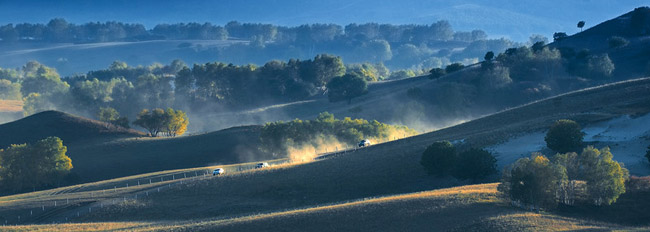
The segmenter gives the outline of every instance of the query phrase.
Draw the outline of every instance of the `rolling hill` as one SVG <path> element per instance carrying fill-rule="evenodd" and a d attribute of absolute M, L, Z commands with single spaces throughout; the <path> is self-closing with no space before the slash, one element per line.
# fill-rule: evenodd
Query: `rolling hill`
<path fill-rule="evenodd" d="M 468 214 L 467 219 L 456 225 L 440 225 L 450 229 L 469 230 L 485 227 L 506 230 L 533 227 L 542 229 L 560 225 L 569 229 L 592 228 L 625 229 L 640 225 L 647 226 L 647 214 L 637 215 L 641 224 L 626 221 L 606 220 L 597 214 L 585 218 L 571 214 L 571 209 L 565 215 L 528 213 L 508 207 L 505 203 L 495 200 L 494 185 L 489 185 L 440 191 L 452 193 L 462 192 L 467 188 L 479 188 L 467 193 L 478 193 L 471 196 L 456 195 L 449 199 L 436 202 L 436 193 L 416 193 L 418 192 L 466 184 L 449 178 L 433 178 L 427 175 L 419 164 L 420 155 L 427 145 L 436 140 L 452 140 L 462 149 L 470 147 L 482 147 L 499 144 L 519 135 L 537 131 L 544 131 L 557 119 L 568 118 L 578 121 L 582 126 L 595 124 L 625 115 L 640 116 L 650 112 L 650 78 L 643 78 L 577 91 L 518 107 L 430 133 L 376 145 L 350 153 L 337 155 L 314 162 L 248 172 L 234 173 L 222 177 L 202 179 L 173 186 L 169 189 L 131 203 L 105 207 L 74 220 L 88 222 L 122 221 L 126 223 L 141 222 L 150 226 L 154 223 L 164 229 L 181 229 L 188 226 L 190 230 L 223 228 L 238 231 L 257 226 L 268 229 L 272 220 L 289 228 L 310 229 L 310 223 L 302 224 L 302 220 L 320 225 L 326 221 L 320 217 L 338 220 L 365 212 L 380 218 L 392 209 L 423 220 L 429 215 Z M 622 212 L 637 212 L 644 206 L 631 201 Z M 375 226 L 379 222 L 361 219 L 359 225 Z M 472 214 L 477 208 L 486 209 L 488 214 Z M 425 227 L 421 223 L 411 225 L 416 229 Z M 415 205 L 401 210 L 397 205 Z M 4 204 L 9 208 L 19 200 Z M 463 211 L 463 204 L 472 205 Z M 444 207 L 445 202 L 450 203 L 454 206 Z M 496 175 L 486 181 L 497 180 Z M 640 195 L 623 195 L 629 197 L 637 197 Z M 496 157 L 500 160 L 511 157 Z M 166 221 L 163 225 L 155 223 Z"/>
<path fill-rule="evenodd" d="M 209 133 L 172 138 L 146 138 L 144 133 L 131 129 L 126 129 L 98 121 L 80 117 L 57 111 L 46 111 L 12 122 L 0 125 L 0 147 L 6 147 L 12 144 L 30 143 L 51 136 L 60 137 L 68 148 L 68 155 L 71 159 L 74 167 L 72 171 L 81 182 L 95 181 L 163 170 L 201 166 L 213 164 L 235 163 L 273 158 L 257 150 L 259 126 L 238 127 Z"/>

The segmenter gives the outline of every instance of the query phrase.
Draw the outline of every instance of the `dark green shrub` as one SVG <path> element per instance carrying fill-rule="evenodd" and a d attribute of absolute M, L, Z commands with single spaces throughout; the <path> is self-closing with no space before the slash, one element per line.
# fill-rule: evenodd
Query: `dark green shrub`
<path fill-rule="evenodd" d="M 582 147 L 582 145 L 584 134 L 581 130 L 580 125 L 574 121 L 564 119 L 556 121 L 547 133 L 545 137 L 545 142 L 547 143 L 547 147 L 559 153 L 578 152 Z"/>
<path fill-rule="evenodd" d="M 432 144 L 426 148 L 422 155 L 420 163 L 422 165 L 429 175 L 433 175 L 441 177 L 450 174 L 456 164 L 457 154 L 455 147 L 448 141 L 437 141 Z"/>
<path fill-rule="evenodd" d="M 456 166 L 453 171 L 453 176 L 461 180 L 470 179 L 474 181 L 478 180 L 493 174 L 497 173 L 496 164 L 496 159 L 492 153 L 484 149 L 472 148 L 459 154 L 457 159 Z"/>
<path fill-rule="evenodd" d="M 447 65 L 445 69 L 445 70 L 446 73 L 450 73 L 455 72 L 461 70 L 465 67 L 463 64 L 459 63 L 452 63 L 454 64 Z"/>

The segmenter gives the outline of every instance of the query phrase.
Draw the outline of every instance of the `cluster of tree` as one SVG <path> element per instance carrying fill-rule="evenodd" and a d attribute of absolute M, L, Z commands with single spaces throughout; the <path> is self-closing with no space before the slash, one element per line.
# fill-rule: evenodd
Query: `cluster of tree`
<path fill-rule="evenodd" d="M 167 136 L 172 137 L 178 136 L 184 134 L 187 129 L 187 125 L 190 123 L 186 113 L 180 110 L 175 110 L 171 108 L 167 108 L 167 110 L 158 108 L 150 110 L 145 109 L 140 112 L 133 124 L 141 127 L 147 130 L 152 137 L 157 137 L 160 132 Z"/>
<path fill-rule="evenodd" d="M 9 24 L 0 27 L 0 42 L 31 41 L 91 43 L 96 42 L 173 39 L 198 40 L 222 40 L 230 38 L 250 41 L 246 43 L 214 48 L 199 49 L 223 62 L 242 64 L 261 64 L 267 61 L 276 59 L 287 60 L 292 58 L 307 59 L 319 53 L 337 54 L 352 63 L 383 63 L 394 69 L 410 69 L 414 70 L 429 69 L 446 65 L 452 60 L 467 63 L 477 62 L 479 57 L 488 50 L 502 51 L 509 47 L 515 46 L 515 42 L 505 39 L 487 39 L 487 34 L 482 30 L 464 31 L 455 31 L 447 21 L 440 21 L 427 25 L 400 25 L 369 23 L 361 24 L 351 24 L 344 26 L 333 24 L 309 24 L 291 27 L 279 26 L 270 24 L 230 22 L 223 26 L 213 25 L 209 23 L 192 23 L 160 24 L 149 30 L 140 24 L 128 24 L 116 22 L 76 24 L 69 23 L 63 19 L 57 18 L 45 25 L 24 23 L 15 25 Z M 452 51 L 459 47 L 468 47 L 461 51 Z"/>
<path fill-rule="evenodd" d="M 26 144 L 12 145 L 5 149 L 0 149 L 0 185 L 3 191 L 8 192 L 17 192 L 27 190 L 31 190 L 36 188 L 58 186 L 62 180 L 69 172 L 73 168 L 70 157 L 66 156 L 67 147 L 63 145 L 62 140 L 56 137 L 49 137 L 30 144 Z"/>
<path fill-rule="evenodd" d="M 306 145 L 317 147 L 329 142 L 333 143 L 337 142 L 349 146 L 356 146 L 361 140 L 366 139 L 377 141 L 381 141 L 391 139 L 396 136 L 415 135 L 417 132 L 405 126 L 397 126 L 381 123 L 375 120 L 370 122 L 362 119 L 352 119 L 347 117 L 342 120 L 336 119 L 333 114 L 325 112 L 320 114 L 315 120 L 302 120 L 296 119 L 292 121 L 286 122 L 281 121 L 268 123 L 263 126 L 260 134 L 261 148 L 266 151 L 275 155 L 286 155 L 290 147 L 300 147 Z"/>
<path fill-rule="evenodd" d="M 550 160 L 541 154 L 535 153 L 529 158 L 522 158 L 509 167 L 505 169 L 499 190 L 512 200 L 538 208 L 553 209 L 558 203 L 573 205 L 578 200 L 591 201 L 594 205 L 613 204 L 619 196 L 625 192 L 625 181 L 629 175 L 627 169 L 617 162 L 612 160 L 613 156 L 608 147 L 599 150 L 590 146 L 582 150 L 584 134 L 577 122 L 570 120 L 557 120 L 549 130 L 545 138 L 548 147 L 558 153 Z M 579 199 L 579 196 L 587 196 L 587 199 Z M 576 153 L 582 149 L 581 154 Z"/>
<path fill-rule="evenodd" d="M 585 148 L 580 154 L 573 152 L 555 155 L 552 160 L 539 153 L 535 153 L 529 158 L 522 158 L 504 170 L 501 183 L 498 188 L 506 197 L 516 202 L 539 209 L 553 209 L 560 203 L 567 205 L 573 205 L 577 202 L 590 202 L 596 205 L 609 205 L 615 202 L 621 194 L 625 193 L 625 182 L 629 175 L 628 171 L 621 164 L 612 160 L 613 156 L 607 147 L 600 150 L 590 147 Z"/>
<path fill-rule="evenodd" d="M 469 179 L 475 181 L 485 177 L 496 173 L 496 158 L 488 151 L 483 149 L 473 148 L 460 152 L 457 151 L 453 144 L 448 141 L 437 141 L 426 148 L 422 155 L 420 163 L 429 175 L 433 175 L 439 177 L 450 175 L 458 179 L 464 180 Z"/>
<path fill-rule="evenodd" d="M 178 72 L 175 81 L 175 91 L 176 97 L 195 103 L 221 103 L 233 106 L 242 106 L 267 103 L 275 101 L 298 100 L 314 95 L 323 91 L 323 87 L 333 78 L 345 74 L 346 70 L 341 58 L 325 54 L 318 55 L 312 60 L 297 60 L 293 59 L 286 62 L 276 60 L 268 62 L 262 67 L 252 65 L 238 66 L 230 64 L 218 63 L 196 64 L 191 68 L 185 68 Z"/>

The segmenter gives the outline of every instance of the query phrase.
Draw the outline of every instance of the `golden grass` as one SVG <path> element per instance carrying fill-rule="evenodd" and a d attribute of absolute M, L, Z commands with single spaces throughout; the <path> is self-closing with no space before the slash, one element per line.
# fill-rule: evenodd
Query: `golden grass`
<path fill-rule="evenodd" d="M 650 229 L 646 227 L 630 227 L 565 217 L 547 213 L 535 213 L 517 209 L 510 206 L 497 197 L 496 183 L 490 184 L 472 185 L 406 194 L 365 199 L 322 206 L 221 219 L 219 219 L 136 222 L 108 222 L 2 227 L 1 230 L 16 231 L 82 230 L 87 231 L 115 230 L 120 231 L 277 231 L 440 231 L 563 231 L 588 230 L 635 230 L 642 231 Z"/>
<path fill-rule="evenodd" d="M 21 112 L 23 109 L 23 102 L 20 100 L 4 100 L 0 99 L 0 112 Z"/>

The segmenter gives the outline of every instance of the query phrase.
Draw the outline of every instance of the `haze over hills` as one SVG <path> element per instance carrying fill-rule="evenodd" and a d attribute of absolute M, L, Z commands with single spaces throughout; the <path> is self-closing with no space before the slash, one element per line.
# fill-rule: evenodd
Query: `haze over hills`
<path fill-rule="evenodd" d="M 555 42 L 520 44 L 505 40 L 486 40 L 482 31 L 454 31 L 444 22 L 419 27 L 353 26 L 345 36 L 336 25 L 278 29 L 285 44 L 276 46 L 256 29 L 270 28 L 274 25 L 230 25 L 230 32 L 246 35 L 246 29 L 258 33 L 242 41 L 175 39 L 174 30 L 185 37 L 201 29 L 224 30 L 218 26 L 179 25 L 143 33 L 159 39 L 140 41 L 130 36 L 101 42 L 90 28 L 130 28 L 118 23 L 73 25 L 55 19 L 51 26 L 0 27 L 5 39 L 11 30 L 31 33 L 26 28 L 49 28 L 36 40 L 15 37 L 1 46 L 25 46 L 3 56 L 7 58 L 40 53 L 52 57 L 72 53 L 80 64 L 84 56 L 92 54 L 87 64 L 96 65 L 91 59 L 119 57 L 131 51 L 150 55 L 141 60 L 184 56 L 209 60 L 210 48 L 193 54 L 204 46 L 238 48 L 240 53 L 256 56 L 298 46 L 308 48 L 320 39 L 329 38 L 328 43 L 373 57 L 388 57 L 391 45 L 420 58 L 419 52 L 453 58 L 481 57 L 482 62 L 469 59 L 467 64 L 439 65 L 439 69 L 385 79 L 382 64 L 349 65 L 337 56 L 319 55 L 310 60 L 271 61 L 262 66 L 215 63 L 186 65 L 178 60 L 167 65 L 133 67 L 121 62 L 78 76 L 60 78 L 55 69 L 32 61 L 20 69 L 0 69 L 0 91 L 12 101 L 0 101 L 0 110 L 15 113 L 22 103 L 28 117 L 0 125 L 0 150 L 12 144 L 31 143 L 49 136 L 60 137 L 68 151 L 57 145 L 14 146 L 0 151 L 0 193 L 13 195 L 0 196 L 0 223 L 18 226 L 0 226 L 0 230 L 247 231 L 322 231 L 405 230 L 409 231 L 650 230 L 650 76 L 650 7 L 639 8 L 566 37 L 556 34 Z M 143 13 L 132 21 L 147 22 L 148 11 L 178 6 L 177 14 L 194 9 L 198 18 L 206 17 L 199 8 L 224 8 L 230 10 L 210 17 L 238 15 L 239 11 L 277 20 L 305 20 L 309 13 L 322 20 L 355 10 L 360 12 L 351 18 L 389 15 L 384 20 L 400 17 L 400 11 L 418 6 L 406 20 L 449 14 L 466 19 L 494 17 L 497 22 L 543 24 L 550 11 L 561 15 L 546 23 L 582 15 L 570 7 L 593 10 L 589 15 L 620 7 L 614 3 L 589 0 L 561 4 L 557 2 L 407 2 L 396 8 L 396 2 L 336 1 L 337 8 L 326 8 L 321 1 L 296 2 L 282 10 L 271 11 L 289 2 L 276 0 L 273 9 L 247 2 L 155 3 L 151 2 L 83 3 L 51 13 L 99 8 L 103 10 L 128 5 L 124 11 L 110 11 L 116 18 L 136 7 Z M 38 166 L 24 172 L 26 154 L 37 159 L 56 152 L 58 172 L 27 185 L 13 173 L 43 172 Z M 145 128 L 151 135 L 61 111 L 99 118 L 110 123 Z M 575 140 L 570 148 L 554 146 L 553 141 Z M 505 52 L 493 54 L 481 50 L 497 44 Z M 313 36 L 312 31 L 328 32 L 338 36 Z M 285 9 L 301 12 L 286 17 Z M 330 11 L 330 16 L 320 17 L 321 11 Z M 58 24 L 70 29 L 56 31 Z M 158 131 L 170 137 L 155 137 Z M 54 3 L 41 2 L 45 9 Z M 395 7 L 393 14 L 383 7 Z M 44 46 L 35 51 L 29 45 Z M 436 4 L 449 4 L 432 10 Z M 495 28 L 514 24 L 500 23 Z M 171 107 L 167 110 L 142 110 Z"/>

